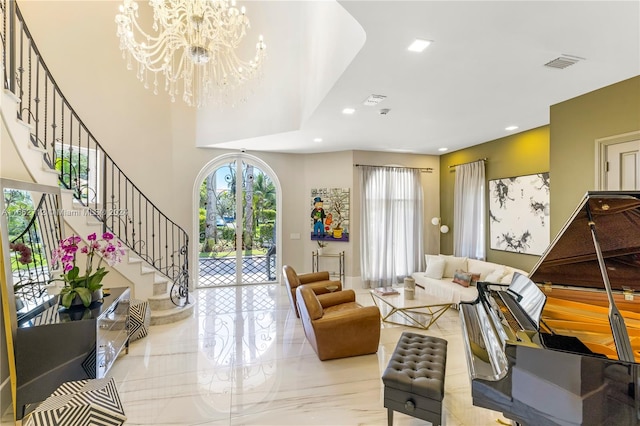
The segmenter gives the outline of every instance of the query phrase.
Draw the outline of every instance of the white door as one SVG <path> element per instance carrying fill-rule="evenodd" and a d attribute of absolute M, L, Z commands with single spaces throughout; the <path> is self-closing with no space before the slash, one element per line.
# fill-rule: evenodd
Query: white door
<path fill-rule="evenodd" d="M 608 145 L 606 148 L 606 155 L 607 167 L 605 168 L 606 186 L 606 190 L 640 190 L 640 139 L 632 141 Z"/>

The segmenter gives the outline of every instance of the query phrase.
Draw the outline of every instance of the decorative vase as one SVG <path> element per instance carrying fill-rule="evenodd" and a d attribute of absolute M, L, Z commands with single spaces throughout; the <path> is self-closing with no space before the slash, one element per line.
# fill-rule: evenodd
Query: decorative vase
<path fill-rule="evenodd" d="M 324 254 L 323 253 L 323 248 L 319 247 L 317 250 L 317 254 L 320 255 Z"/>
<path fill-rule="evenodd" d="M 415 290 L 415 281 L 414 279 L 410 277 L 406 277 L 405 279 L 404 277 L 404 287 L 413 290 Z"/>
<path fill-rule="evenodd" d="M 333 231 L 333 237 L 337 239 L 343 238 L 342 237 L 342 232 L 343 232 L 342 228 L 334 228 Z"/>
<path fill-rule="evenodd" d="M 404 291 L 404 298 L 407 300 L 414 300 L 415 296 L 415 292 L 414 290 L 409 288 L 405 288 Z"/>
<path fill-rule="evenodd" d="M 100 300 L 104 297 L 102 289 L 98 289 L 92 293 L 91 303 L 93 303 Z M 83 307 L 84 309 L 84 305 L 82 299 L 77 294 L 71 303 L 70 308 L 79 307 Z"/>
<path fill-rule="evenodd" d="M 409 300 L 413 300 L 415 296 L 415 281 L 414 279 L 410 277 L 406 277 L 404 280 L 404 291 L 405 299 Z"/>

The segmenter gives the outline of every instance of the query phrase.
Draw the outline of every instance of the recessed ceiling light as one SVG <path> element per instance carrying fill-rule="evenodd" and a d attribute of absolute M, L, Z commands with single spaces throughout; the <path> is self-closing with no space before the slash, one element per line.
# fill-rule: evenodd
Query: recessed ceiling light
<path fill-rule="evenodd" d="M 443 148 L 439 148 L 438 151 L 443 152 L 447 151 L 449 149 L 445 147 L 441 147 Z"/>
<path fill-rule="evenodd" d="M 509 126 L 504 129 L 507 131 L 512 131 L 518 129 L 518 126 L 512 125 L 513 126 Z"/>
<path fill-rule="evenodd" d="M 342 111 L 343 114 L 353 114 L 355 111 L 355 109 L 353 108 L 344 108 Z"/>
<path fill-rule="evenodd" d="M 323 139 L 321 138 L 314 138 L 313 141 L 314 142 L 318 143 L 323 141 Z"/>
<path fill-rule="evenodd" d="M 432 42 L 433 41 L 421 39 L 415 39 L 408 48 L 409 51 L 416 52 L 421 52 L 425 50 Z"/>

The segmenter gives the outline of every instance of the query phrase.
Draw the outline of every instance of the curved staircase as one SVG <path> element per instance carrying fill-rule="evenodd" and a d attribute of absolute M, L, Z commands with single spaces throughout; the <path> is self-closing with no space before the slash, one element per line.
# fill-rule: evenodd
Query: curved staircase
<path fill-rule="evenodd" d="M 62 187 L 62 206 L 64 222 L 76 235 L 84 236 L 109 230 L 128 248 L 127 260 L 112 267 L 127 281 L 135 298 L 149 301 L 152 325 L 171 323 L 191 316 L 195 305 L 187 298 L 178 299 L 180 307 L 173 302 L 170 293 L 174 282 L 189 286 L 188 254 L 188 236 L 185 231 L 159 211 L 124 174 L 96 141 L 64 98 L 43 61 L 20 15 L 17 10 L 18 31 L 29 44 L 28 57 L 15 59 L 13 64 L 9 63 L 13 55 L 3 55 L 4 62 L 5 88 L 0 98 L 0 115 L 10 142 L 3 141 L 3 150 L 10 150 L 12 145 L 32 180 L 40 184 Z M 105 175 L 95 179 L 94 186 L 85 185 L 85 191 L 80 187 L 81 171 L 74 169 L 69 161 L 66 168 L 59 164 L 84 149 L 97 153 L 93 162 L 102 165 Z M 100 201 L 132 197 L 135 190 L 136 202 L 148 210 L 135 211 L 133 204 L 128 208 L 134 212 L 128 217 L 123 231 L 118 223 L 102 212 L 106 204 Z M 86 134 L 86 146 L 76 145 L 64 134 L 65 118 L 67 122 L 75 122 L 79 129 Z M 166 236 L 160 231 L 144 232 L 147 226 L 155 227 L 155 220 L 163 220 Z M 15 86 L 15 81 L 9 82 L 11 78 L 19 81 L 29 81 L 28 91 L 16 86 L 15 94 L 8 88 Z M 108 170 L 117 175 L 118 188 L 108 188 Z M 42 84 L 44 93 L 39 93 L 39 87 L 32 88 L 32 73 L 37 84 Z M 86 188 L 101 192 L 90 197 L 86 195 Z M 120 194 L 120 179 L 125 181 L 125 195 Z M 53 97 L 52 106 L 46 105 L 51 92 Z M 7 50 L 12 45 L 4 40 L 3 47 Z M 89 174 L 88 162 L 83 175 Z M 151 216 L 146 212 L 152 208 Z"/>

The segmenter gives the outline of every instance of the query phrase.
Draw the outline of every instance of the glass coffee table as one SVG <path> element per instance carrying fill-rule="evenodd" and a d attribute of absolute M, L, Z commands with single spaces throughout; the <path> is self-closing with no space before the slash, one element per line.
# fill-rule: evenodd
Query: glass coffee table
<path fill-rule="evenodd" d="M 415 327 L 427 330 L 432 325 L 452 306 L 452 303 L 440 300 L 417 289 L 413 299 L 405 300 L 404 288 L 395 288 L 398 292 L 397 294 L 385 295 L 376 292 L 373 288 L 370 293 L 374 303 L 380 310 L 382 321 L 398 325 L 403 325 Z M 399 316 L 407 322 L 401 322 L 394 320 L 393 316 Z"/>

